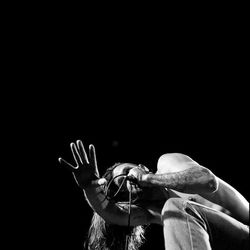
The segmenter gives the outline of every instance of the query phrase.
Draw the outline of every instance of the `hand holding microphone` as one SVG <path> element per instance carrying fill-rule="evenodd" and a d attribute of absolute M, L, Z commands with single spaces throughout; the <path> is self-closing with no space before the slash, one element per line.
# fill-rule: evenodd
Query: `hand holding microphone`
<path fill-rule="evenodd" d="M 142 168 L 139 164 L 139 167 L 132 168 L 129 172 L 126 178 L 131 184 L 129 185 L 133 185 L 141 187 L 146 186 L 146 178 L 148 173 L 149 172 L 145 170 L 147 169 Z"/>

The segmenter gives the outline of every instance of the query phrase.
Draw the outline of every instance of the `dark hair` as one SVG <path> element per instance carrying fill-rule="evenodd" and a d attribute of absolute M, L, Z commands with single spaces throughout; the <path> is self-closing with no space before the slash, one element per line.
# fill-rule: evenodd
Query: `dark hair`
<path fill-rule="evenodd" d="M 120 226 L 112 224 L 107 223 L 104 219 L 95 212 L 94 212 L 88 234 L 88 237 L 85 243 L 86 249 L 91 250 L 124 250 L 126 242 L 126 237 L 128 234 L 128 250 L 138 250 L 140 246 L 144 243 L 145 238 L 144 236 L 145 232 L 145 228 L 142 226 L 131 227 L 129 228 L 125 226 Z M 103 177 L 107 179 L 108 181 L 112 179 L 112 175 L 113 169 L 123 163 L 116 163 L 111 167 L 107 169 Z"/>

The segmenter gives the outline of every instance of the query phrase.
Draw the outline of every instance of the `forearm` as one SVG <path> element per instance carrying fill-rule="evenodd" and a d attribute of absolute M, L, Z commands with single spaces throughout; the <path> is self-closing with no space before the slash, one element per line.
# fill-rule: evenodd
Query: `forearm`
<path fill-rule="evenodd" d="M 91 208 L 103 218 L 106 222 L 122 226 L 128 226 L 129 210 L 129 205 L 125 203 L 123 204 L 118 204 L 111 200 L 107 200 L 104 192 L 101 187 L 95 188 L 97 187 L 89 187 L 84 190 L 84 194 L 87 201 Z M 131 205 L 130 212 L 130 225 L 133 226 L 142 225 L 150 223 L 154 220 L 151 215 L 147 210 L 142 208 L 135 205 Z"/>
<path fill-rule="evenodd" d="M 220 179 L 219 180 L 219 188 L 218 190 L 212 197 L 215 201 L 218 204 L 229 210 L 232 214 L 233 217 L 242 222 L 246 224 L 249 224 L 249 203 L 242 194 L 241 194 L 234 188 L 231 185 Z"/>
<path fill-rule="evenodd" d="M 101 186 L 96 187 L 94 186 L 90 186 L 84 189 L 83 188 L 84 195 L 86 200 L 89 205 L 94 211 L 98 212 L 98 210 L 103 210 L 107 208 L 110 202 L 110 201 L 106 199 L 105 194 Z"/>
<path fill-rule="evenodd" d="M 117 213 L 119 212 L 115 202 L 112 201 L 107 199 L 102 187 L 98 186 L 100 187 L 89 186 L 89 187 L 84 189 L 83 191 L 84 191 L 85 198 L 91 208 L 103 218 L 104 220 L 112 223 L 114 218 L 115 218 Z"/>
<path fill-rule="evenodd" d="M 217 181 L 215 176 L 208 169 L 198 166 L 200 167 L 192 167 L 188 169 L 182 171 L 163 174 L 147 174 L 144 181 L 146 186 L 155 186 L 164 187 L 178 191 L 188 193 L 193 193 L 214 192 L 217 188 Z"/>

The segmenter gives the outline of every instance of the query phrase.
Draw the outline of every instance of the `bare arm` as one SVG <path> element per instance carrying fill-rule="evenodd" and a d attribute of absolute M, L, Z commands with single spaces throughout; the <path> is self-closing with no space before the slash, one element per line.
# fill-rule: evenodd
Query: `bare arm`
<path fill-rule="evenodd" d="M 215 182 L 213 178 L 209 181 L 210 177 L 206 177 L 206 172 L 204 177 L 204 174 L 196 169 L 190 169 L 179 172 L 166 174 L 154 175 L 149 175 L 146 179 L 146 185 L 159 186 L 164 186 L 170 189 L 185 193 L 192 194 L 199 194 L 206 199 L 226 209 L 230 212 L 231 216 L 245 224 L 249 224 L 249 202 L 234 188 L 229 184 L 217 177 L 218 184 L 214 184 Z M 215 185 L 218 187 L 215 190 Z"/>
<path fill-rule="evenodd" d="M 216 177 L 211 171 L 204 167 L 193 161 L 188 157 L 184 157 L 184 155 L 178 154 L 169 154 L 162 156 L 158 163 L 158 170 L 155 174 L 149 173 L 147 174 L 143 173 L 138 169 L 132 169 L 129 174 L 137 178 L 139 185 L 147 187 L 154 186 L 163 187 L 185 193 L 191 193 L 198 194 L 207 193 L 211 193 L 217 190 L 218 186 L 218 182 Z"/>
<path fill-rule="evenodd" d="M 222 180 L 222 179 L 218 178 L 219 183 L 219 187 L 217 191 L 215 193 L 209 194 L 203 194 L 203 197 L 225 208 L 230 211 L 231 215 L 231 216 L 245 224 L 249 224 L 249 202 L 234 188 L 229 184 Z"/>
<path fill-rule="evenodd" d="M 210 201 L 221 206 L 230 211 L 232 217 L 246 224 L 249 224 L 249 202 L 234 188 L 229 184 L 214 175 L 210 172 L 213 178 L 216 182 L 216 188 L 214 192 L 201 192 L 198 188 L 196 193 Z M 163 173 L 167 171 L 173 174 L 177 171 L 183 171 L 188 170 L 194 168 L 192 167 L 202 168 L 209 172 L 209 170 L 201 166 L 191 158 L 185 155 L 181 154 L 166 154 L 159 158 L 158 165 L 158 172 Z M 187 189 L 183 191 L 188 191 Z"/>
<path fill-rule="evenodd" d="M 144 186 L 155 186 L 164 187 L 186 193 L 209 193 L 214 192 L 217 188 L 217 183 L 215 178 L 213 174 L 207 169 L 203 167 L 193 167 L 188 169 L 177 172 L 162 174 L 149 174 L 145 176 L 144 181 L 145 181 Z"/>
<path fill-rule="evenodd" d="M 126 204 L 120 205 L 112 201 L 106 199 L 102 186 L 106 184 L 106 180 L 104 178 L 100 179 L 97 164 L 95 150 L 94 146 L 90 144 L 89 151 L 89 158 L 87 155 L 82 142 L 78 140 L 76 144 L 75 143 L 71 143 L 70 147 L 77 166 L 75 167 L 60 157 L 58 162 L 62 163 L 66 167 L 72 172 L 76 182 L 83 191 L 86 199 L 91 208 L 103 218 L 106 222 L 119 225 L 124 226 L 128 225 L 128 219 L 129 215 L 128 211 L 128 207 Z M 152 221 L 152 217 L 150 213 L 146 210 L 137 206 L 133 205 L 131 206 L 130 225 L 133 226 L 147 224 Z"/>
<path fill-rule="evenodd" d="M 155 175 L 151 174 L 146 175 L 142 174 L 137 170 L 133 170 L 130 174 L 134 175 L 138 179 L 139 184 L 147 186 L 163 186 L 183 193 L 192 194 L 198 194 L 208 200 L 223 207 L 228 210 L 234 218 L 246 224 L 249 224 L 249 202 L 234 188 L 229 184 L 217 177 L 209 170 L 200 165 L 189 157 L 182 154 L 175 153 L 171 154 L 166 154 L 160 157 L 158 164 L 158 169 Z"/>
<path fill-rule="evenodd" d="M 105 195 L 100 187 L 89 187 L 84 190 L 84 193 L 87 201 L 91 208 L 103 218 L 106 222 L 122 226 L 127 226 L 129 217 L 129 203 L 118 204 L 111 200 L 106 200 Z M 135 205 L 131 205 L 130 216 L 130 225 L 133 226 L 148 224 L 153 222 L 153 218 L 147 210 L 142 208 Z"/>

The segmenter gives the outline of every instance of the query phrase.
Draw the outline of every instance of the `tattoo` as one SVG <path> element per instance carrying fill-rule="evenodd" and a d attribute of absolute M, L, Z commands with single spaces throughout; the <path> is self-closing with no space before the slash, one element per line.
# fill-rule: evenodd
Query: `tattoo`
<path fill-rule="evenodd" d="M 209 177 L 209 172 L 210 171 L 205 168 L 201 167 L 197 168 L 198 167 L 194 167 L 178 172 L 162 174 L 158 174 L 152 175 L 149 179 L 150 184 L 152 185 L 165 187 L 170 189 L 174 189 L 177 191 L 183 192 L 191 189 L 191 191 L 193 187 L 200 188 L 202 188 L 205 184 L 205 186 L 210 183 L 211 186 L 211 181 Z"/>

